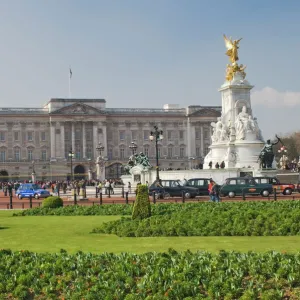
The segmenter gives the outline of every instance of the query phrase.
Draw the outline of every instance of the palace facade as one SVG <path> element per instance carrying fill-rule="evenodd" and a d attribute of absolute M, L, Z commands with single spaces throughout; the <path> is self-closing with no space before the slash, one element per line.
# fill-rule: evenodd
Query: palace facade
<path fill-rule="evenodd" d="M 71 176 L 71 168 L 75 176 L 87 176 L 89 169 L 96 177 L 96 159 L 99 154 L 96 149 L 100 142 L 104 147 L 102 154 L 105 158 L 105 166 L 106 178 L 119 178 L 123 171 L 122 165 L 126 164 L 132 152 L 129 147 L 133 141 L 137 146 L 137 153 L 142 152 L 148 156 L 152 165 L 155 166 L 155 159 L 156 155 L 155 144 L 148 139 L 155 124 L 163 133 L 164 139 L 158 142 L 159 165 L 161 169 L 182 169 L 198 167 L 209 150 L 211 133 L 210 123 L 216 121 L 221 113 L 221 106 L 189 106 L 185 108 L 180 108 L 175 105 L 166 105 L 161 109 L 107 108 L 105 99 L 71 99 L 53 98 L 42 108 L 0 108 L 0 173 L 2 179 L 17 180 L 31 180 L 31 174 L 35 172 L 37 180 L 64 180 Z M 75 154 L 72 163 L 69 154 L 71 150 Z"/>

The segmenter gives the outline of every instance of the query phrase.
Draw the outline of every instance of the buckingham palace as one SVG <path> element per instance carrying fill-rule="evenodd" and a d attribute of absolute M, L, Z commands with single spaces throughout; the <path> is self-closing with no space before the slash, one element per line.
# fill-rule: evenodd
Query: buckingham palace
<path fill-rule="evenodd" d="M 105 159 L 105 178 L 119 178 L 123 172 L 123 168 L 132 152 L 131 144 L 135 142 L 137 154 L 142 152 L 149 157 L 150 163 L 155 166 L 156 150 L 154 143 L 148 138 L 155 125 L 162 131 L 164 137 L 158 144 L 159 169 L 178 169 L 197 168 L 209 150 L 211 131 L 210 123 L 217 120 L 221 113 L 221 106 L 204 106 L 192 105 L 182 108 L 174 104 L 167 104 L 160 108 L 149 109 L 139 108 L 107 108 L 105 99 L 91 99 L 53 98 L 41 108 L 0 108 L 0 174 L 2 179 L 17 180 L 27 180 L 31 178 L 31 173 L 35 172 L 37 180 L 63 180 L 70 178 L 70 174 L 87 178 L 88 170 L 95 179 L 96 166 L 95 164 L 99 149 L 98 145 L 101 144 L 102 154 Z"/>

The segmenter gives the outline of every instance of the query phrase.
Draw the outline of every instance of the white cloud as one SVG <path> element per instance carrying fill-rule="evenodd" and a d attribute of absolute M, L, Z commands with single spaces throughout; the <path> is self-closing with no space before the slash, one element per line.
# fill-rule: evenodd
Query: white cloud
<path fill-rule="evenodd" d="M 300 105 L 300 92 L 290 92 L 288 91 L 284 92 L 280 92 L 270 87 L 266 87 L 261 90 L 257 91 L 254 91 L 251 96 L 251 101 L 253 105 L 257 105 L 272 107 L 287 106 L 291 107 L 295 106 Z"/>

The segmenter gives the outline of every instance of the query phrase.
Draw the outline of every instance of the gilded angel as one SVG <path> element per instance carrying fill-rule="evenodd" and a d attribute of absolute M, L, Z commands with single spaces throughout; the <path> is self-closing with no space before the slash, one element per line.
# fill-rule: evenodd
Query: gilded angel
<path fill-rule="evenodd" d="M 239 60 L 238 56 L 239 42 L 240 42 L 242 38 L 238 40 L 232 40 L 232 38 L 227 38 L 225 34 L 223 35 L 225 43 L 225 47 L 227 48 L 226 55 L 229 56 L 230 61 L 233 63 L 234 63 Z"/>

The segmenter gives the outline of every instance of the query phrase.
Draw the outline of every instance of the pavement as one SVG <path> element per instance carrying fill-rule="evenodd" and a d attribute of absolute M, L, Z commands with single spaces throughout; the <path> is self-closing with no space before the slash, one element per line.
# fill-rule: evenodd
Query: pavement
<path fill-rule="evenodd" d="M 96 191 L 95 187 L 87 187 L 86 198 L 77 194 L 77 204 L 87 206 L 96 205 L 100 205 L 100 197 L 99 193 L 96 198 Z M 110 195 L 102 194 L 102 204 L 126 204 L 126 194 L 127 190 L 124 190 L 124 199 L 122 196 L 122 188 L 116 188 L 115 193 Z M 242 197 L 228 198 L 222 198 L 221 201 L 231 202 L 250 201 L 267 201 L 274 200 L 274 195 L 270 195 L 270 197 L 252 196 L 246 196 L 246 200 L 243 200 Z M 13 209 L 26 209 L 30 208 L 30 202 L 28 198 L 18 199 L 14 194 L 12 198 Z M 72 195 L 72 191 L 67 191 L 66 195 L 65 193 L 60 193 L 60 197 L 64 200 L 64 205 L 74 205 L 74 196 Z M 9 203 L 10 199 L 9 196 L 4 196 L 3 191 L 0 191 L 0 209 L 9 209 Z M 300 193 L 294 193 L 288 197 L 277 193 L 277 201 L 286 200 L 300 200 Z M 182 203 L 182 197 L 173 197 L 169 199 L 157 199 L 156 202 L 159 203 Z M 185 202 L 207 202 L 210 198 L 207 196 L 199 196 L 193 199 L 185 199 Z M 41 206 L 43 199 L 32 199 L 32 207 L 37 207 Z M 135 200 L 135 193 L 128 193 L 128 204 L 132 204 Z M 153 201 L 152 197 L 150 197 L 150 201 Z"/>

